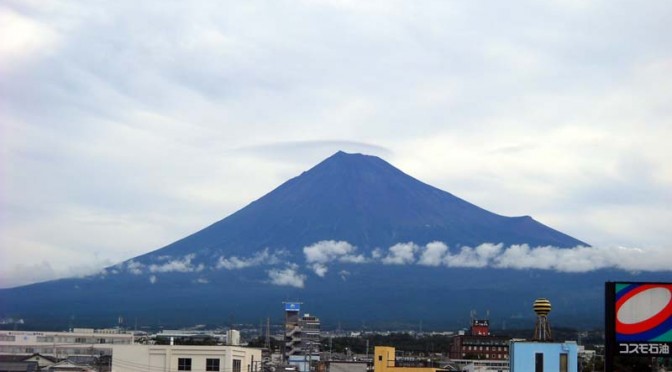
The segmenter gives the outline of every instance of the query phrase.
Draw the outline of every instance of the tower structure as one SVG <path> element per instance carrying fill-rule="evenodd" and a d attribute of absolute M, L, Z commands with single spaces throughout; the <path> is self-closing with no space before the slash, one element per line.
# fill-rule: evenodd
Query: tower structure
<path fill-rule="evenodd" d="M 284 359 L 285 361 L 289 360 L 290 356 L 301 354 L 301 328 L 299 321 L 300 302 L 285 302 L 285 338 Z"/>
<path fill-rule="evenodd" d="M 314 370 L 315 362 L 320 361 L 320 321 L 318 317 L 307 314 L 300 316 L 300 302 L 285 302 L 285 338 L 284 359 L 286 363 L 297 366 L 299 372 L 306 372 Z"/>
<path fill-rule="evenodd" d="M 545 298 L 540 298 L 535 301 L 533 305 L 533 309 L 537 316 L 534 333 L 532 340 L 534 341 L 549 342 L 553 340 L 549 321 L 548 320 L 548 315 L 551 310 L 551 304 L 549 300 Z"/>

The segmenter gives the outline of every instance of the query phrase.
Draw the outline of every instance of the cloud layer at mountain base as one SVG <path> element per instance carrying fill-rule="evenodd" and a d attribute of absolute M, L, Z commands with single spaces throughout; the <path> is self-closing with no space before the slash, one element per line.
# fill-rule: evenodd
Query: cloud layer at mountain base
<path fill-rule="evenodd" d="M 404 265 L 436 267 L 448 270 L 452 268 L 469 268 L 495 270 L 503 269 L 524 270 L 546 270 L 565 273 L 583 273 L 605 269 L 614 269 L 629 272 L 672 272 L 672 260 L 668 257 L 667 250 L 662 248 L 588 247 L 561 248 L 549 246 L 531 247 L 525 244 L 506 246 L 500 243 L 486 243 L 473 247 L 465 246 L 452 248 L 444 243 L 435 241 L 422 246 L 411 242 L 396 244 L 385 249 L 375 247 L 368 255 L 361 252 L 356 246 L 344 241 L 324 240 L 302 248 L 303 257 L 293 257 L 284 249 L 273 251 L 269 247 L 248 257 L 222 257 L 213 264 L 198 263 L 198 256 L 193 254 L 181 257 L 162 256 L 158 259 L 161 263 L 144 264 L 134 260 L 112 267 L 97 274 L 101 276 L 126 274 L 133 275 L 150 275 L 149 280 L 152 284 L 157 282 L 162 274 L 177 273 L 201 273 L 194 283 L 209 284 L 208 273 L 222 270 L 235 271 L 265 267 L 266 278 L 265 282 L 273 285 L 303 288 L 312 280 L 320 280 L 331 274 L 330 267 L 336 265 L 342 268 L 332 274 L 345 281 L 350 278 L 352 269 L 343 269 L 343 265 Z M 310 277 L 309 273 L 313 274 L 318 278 Z"/>

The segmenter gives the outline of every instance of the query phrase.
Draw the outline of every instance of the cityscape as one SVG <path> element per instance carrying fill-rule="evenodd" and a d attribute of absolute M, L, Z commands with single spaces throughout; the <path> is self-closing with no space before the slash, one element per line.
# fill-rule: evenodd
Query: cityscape
<path fill-rule="evenodd" d="M 601 0 L 496 1 L 322 0 L 4 0 L 0 2 L 0 372 L 672 372 L 672 126 L 672 0 L 616 2 Z"/>
<path fill-rule="evenodd" d="M 257 327 L 241 324 L 213 330 L 201 325 L 183 329 L 166 329 L 151 331 L 125 328 L 124 318 L 119 318 L 117 327 L 104 329 L 76 328 L 61 332 L 20 330 L 22 322 L 14 322 L 10 331 L 6 323 L 0 333 L 0 371 L 136 372 L 140 371 L 309 372 L 396 372 L 500 371 L 603 371 L 607 370 L 630 371 L 664 371 L 671 367 L 669 343 L 655 342 L 647 352 L 634 358 L 626 352 L 614 362 L 605 346 L 605 334 L 603 330 L 582 331 L 565 328 L 553 329 L 550 319 L 552 304 L 547 298 L 538 298 L 529 307 L 537 315 L 532 329 L 511 330 L 509 334 L 497 334 L 491 331 L 489 321 L 472 312 L 470 322 L 465 328 L 453 331 L 324 329 L 318 316 L 301 311 L 310 305 L 299 302 L 284 302 L 283 324 L 272 324 L 269 317 Z M 661 288 L 671 288 L 672 284 L 665 284 Z"/>

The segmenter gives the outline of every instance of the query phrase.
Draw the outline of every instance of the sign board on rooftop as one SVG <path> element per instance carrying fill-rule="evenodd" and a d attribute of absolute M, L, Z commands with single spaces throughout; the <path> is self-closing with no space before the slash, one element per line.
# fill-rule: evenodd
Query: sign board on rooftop
<path fill-rule="evenodd" d="M 300 303 L 292 302 L 285 302 L 285 311 L 296 311 L 296 312 L 300 311 Z"/>
<path fill-rule="evenodd" d="M 671 350 L 672 346 L 672 283 L 630 282 L 606 282 L 605 287 L 605 328 L 607 339 L 607 350 L 611 355 L 632 356 L 656 356 L 663 357 L 672 356 Z"/>

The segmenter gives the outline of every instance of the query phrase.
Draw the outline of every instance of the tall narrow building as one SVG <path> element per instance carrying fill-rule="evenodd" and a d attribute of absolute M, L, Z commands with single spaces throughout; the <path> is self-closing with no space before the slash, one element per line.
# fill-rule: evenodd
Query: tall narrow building
<path fill-rule="evenodd" d="M 311 357 L 319 357 L 320 347 L 320 321 L 318 317 L 309 314 L 305 314 L 299 321 L 301 332 L 301 343 L 303 355 L 310 355 Z M 312 361 L 316 359 L 311 358 Z"/>
<path fill-rule="evenodd" d="M 285 302 L 285 346 L 283 356 L 285 361 L 288 361 L 291 356 L 297 355 L 301 355 L 301 328 L 299 321 L 300 303 L 296 302 Z"/>
<path fill-rule="evenodd" d="M 285 341 L 284 356 L 285 362 L 298 367 L 299 371 L 304 372 L 310 371 L 315 362 L 319 361 L 320 345 L 320 321 L 318 317 L 307 314 L 300 316 L 300 303 L 295 302 L 285 304 Z"/>

